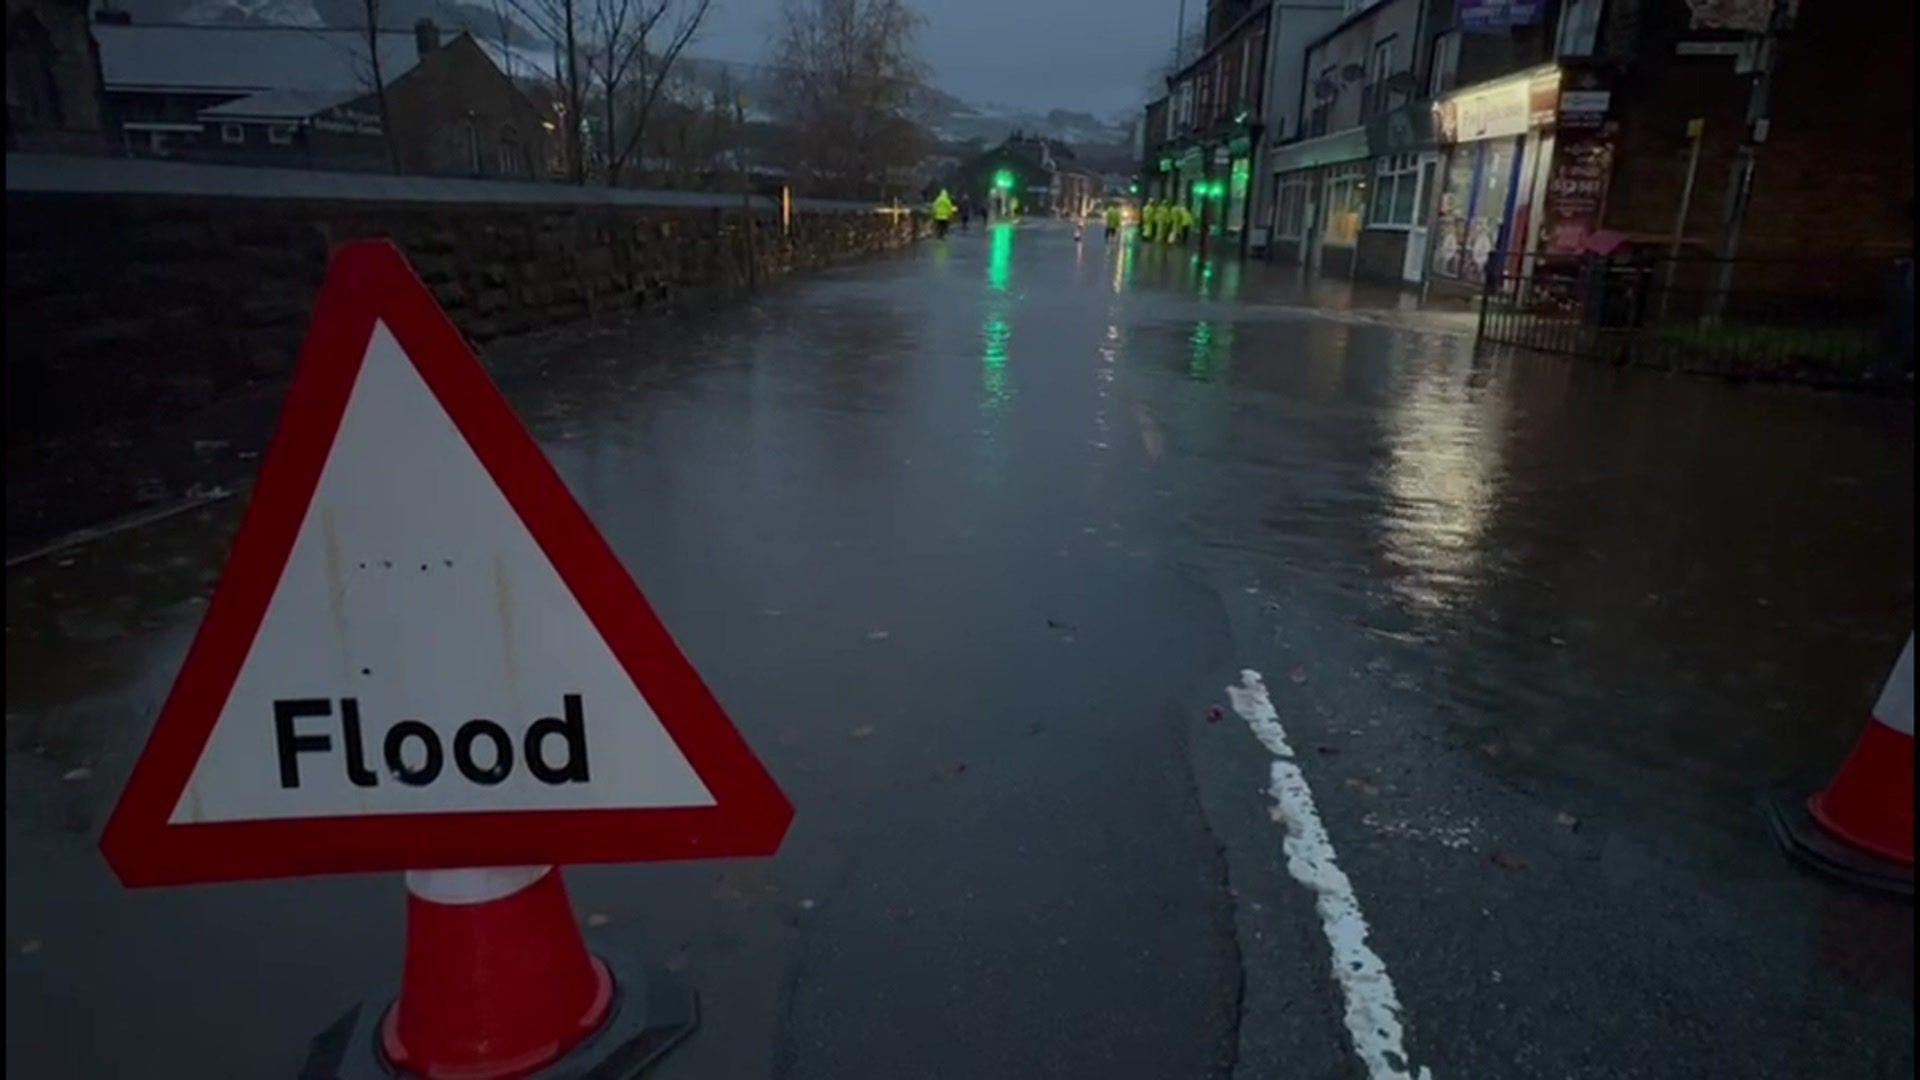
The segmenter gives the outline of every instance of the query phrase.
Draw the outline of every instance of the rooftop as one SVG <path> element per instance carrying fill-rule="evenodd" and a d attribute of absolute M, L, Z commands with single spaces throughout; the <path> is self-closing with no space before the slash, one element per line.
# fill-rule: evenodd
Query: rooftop
<path fill-rule="evenodd" d="M 290 120 L 305 119 L 365 95 L 370 91 L 355 89 L 316 91 L 294 90 L 266 90 L 202 110 L 197 114 L 205 120 L 238 120 L 245 119 Z"/>
<path fill-rule="evenodd" d="M 356 30 L 301 28 L 96 23 L 91 29 L 99 45 L 104 86 L 110 90 L 191 90 L 242 93 L 270 90 L 307 92 L 366 91 L 372 88 L 371 68 L 364 32 Z M 413 31 L 382 30 L 378 34 L 382 78 L 389 83 L 419 63 Z"/>

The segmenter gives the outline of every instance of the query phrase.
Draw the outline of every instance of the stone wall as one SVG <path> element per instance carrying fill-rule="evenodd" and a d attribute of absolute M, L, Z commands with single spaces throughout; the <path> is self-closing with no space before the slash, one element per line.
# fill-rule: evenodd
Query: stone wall
<path fill-rule="evenodd" d="M 9 193 L 7 212 L 7 391 L 10 446 L 67 436 L 90 428 L 203 408 L 227 396 L 288 378 L 331 247 L 356 238 L 392 237 L 474 343 L 605 313 L 657 308 L 732 294 L 797 269 L 903 246 L 915 238 L 915 222 L 874 213 L 800 213 L 788 235 L 775 220 L 757 216 L 750 236 L 740 209 L 704 208 L 408 205 Z"/>
<path fill-rule="evenodd" d="M 487 200 L 217 197 L 139 192 L 64 192 L 16 188 L 10 158 L 6 250 L 6 376 L 10 553 L 132 511 L 177 501 L 195 488 L 238 480 L 246 467 L 210 473 L 190 450 L 211 442 L 253 455 L 263 445 L 300 347 L 331 248 L 347 240 L 390 236 L 398 245 L 473 344 L 597 316 L 623 316 L 718 302 L 794 271 L 905 247 L 925 228 L 917 218 L 856 208 L 798 209 L 788 232 L 764 201 L 751 216 L 723 199 L 612 193 L 599 205 L 577 189 L 545 193 L 552 185 L 517 185 L 531 192 L 524 204 L 501 200 L 496 185 L 445 181 L 447 192 L 486 192 Z M 277 170 L 225 170 L 264 176 Z"/>

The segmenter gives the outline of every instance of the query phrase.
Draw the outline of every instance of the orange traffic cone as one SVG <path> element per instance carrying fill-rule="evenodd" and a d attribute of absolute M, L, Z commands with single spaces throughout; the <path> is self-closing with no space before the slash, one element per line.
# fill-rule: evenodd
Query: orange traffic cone
<path fill-rule="evenodd" d="M 1914 811 L 1913 638 L 1911 634 L 1856 746 L 1826 789 L 1804 801 L 1776 796 L 1767 805 L 1775 833 L 1789 854 L 1816 868 L 1855 883 L 1912 896 L 1914 878 Z"/>
<path fill-rule="evenodd" d="M 497 1080 L 524 1076 L 550 1063 L 599 1029 L 611 1010 L 613 985 L 608 968 L 588 953 L 559 875 L 550 867 L 409 873 L 406 959 L 400 996 L 380 1026 L 383 1054 L 398 1070 L 428 1079 Z"/>
<path fill-rule="evenodd" d="M 693 997 L 677 985 L 643 977 L 637 968 L 591 954 L 577 925 L 559 870 L 549 866 L 409 872 L 406 956 L 400 994 L 382 1014 L 365 1014 L 359 1005 L 314 1041 L 302 1078 L 405 1077 L 421 1080 L 518 1080 L 551 1075 L 628 1077 L 690 1033 L 696 1021 Z"/>

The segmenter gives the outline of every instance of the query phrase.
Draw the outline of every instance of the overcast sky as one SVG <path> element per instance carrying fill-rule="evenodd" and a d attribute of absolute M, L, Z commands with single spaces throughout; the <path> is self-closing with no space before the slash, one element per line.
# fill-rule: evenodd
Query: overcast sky
<path fill-rule="evenodd" d="M 934 86 L 974 103 L 998 103 L 1040 109 L 1057 107 L 1090 111 L 1102 118 L 1144 103 L 1145 73 L 1171 50 L 1179 9 L 1178 0 L 910 0 L 927 18 L 919 37 L 919 50 L 932 69 Z M 781 0 L 717 0 L 692 54 L 724 60 L 761 61 Z M 1188 22 L 1197 22 L 1206 0 L 1187 0 Z"/>

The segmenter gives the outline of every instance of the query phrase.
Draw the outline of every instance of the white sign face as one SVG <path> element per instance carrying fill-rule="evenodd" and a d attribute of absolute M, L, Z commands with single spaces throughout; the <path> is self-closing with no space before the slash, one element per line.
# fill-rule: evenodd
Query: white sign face
<path fill-rule="evenodd" d="M 437 812 L 707 807 L 716 801 L 384 323 L 377 323 L 330 454 L 266 615 L 171 817 L 170 824 Z"/>

